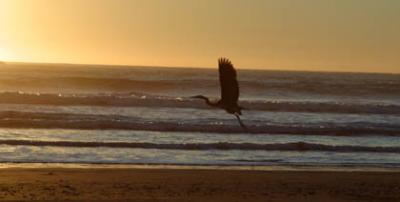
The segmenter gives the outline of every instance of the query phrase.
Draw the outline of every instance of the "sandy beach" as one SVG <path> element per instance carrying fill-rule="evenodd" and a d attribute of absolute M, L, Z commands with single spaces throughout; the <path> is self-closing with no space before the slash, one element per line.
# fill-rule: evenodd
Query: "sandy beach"
<path fill-rule="evenodd" d="M 35 200 L 112 201 L 329 201 L 400 201 L 400 171 L 305 171 L 299 170 L 287 171 L 271 170 L 267 171 L 245 170 L 199 169 L 167 169 L 119 168 L 1 168 L 0 172 L 0 200 Z"/>

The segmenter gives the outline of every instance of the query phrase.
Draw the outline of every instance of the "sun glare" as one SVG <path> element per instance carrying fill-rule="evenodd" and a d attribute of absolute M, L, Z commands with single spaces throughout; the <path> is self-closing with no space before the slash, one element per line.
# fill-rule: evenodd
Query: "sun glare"
<path fill-rule="evenodd" d="M 0 61 L 6 61 L 11 59 L 12 58 L 8 51 L 6 50 L 5 49 L 0 47 Z"/>

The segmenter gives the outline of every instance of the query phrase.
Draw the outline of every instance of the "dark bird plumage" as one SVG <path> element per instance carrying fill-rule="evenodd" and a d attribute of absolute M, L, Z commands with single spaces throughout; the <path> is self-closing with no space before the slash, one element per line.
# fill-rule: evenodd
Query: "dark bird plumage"
<path fill-rule="evenodd" d="M 216 102 L 212 102 L 206 97 L 202 95 L 193 96 L 192 98 L 197 98 L 205 100 L 207 104 L 214 107 L 218 107 L 223 109 L 227 112 L 231 114 L 235 115 L 240 124 L 243 128 L 247 128 L 240 119 L 239 115 L 241 115 L 241 109 L 243 108 L 238 105 L 239 91 L 239 87 L 237 79 L 236 71 L 233 66 L 230 60 L 223 58 L 218 59 L 219 69 L 219 76 L 221 92 L 221 99 Z"/>

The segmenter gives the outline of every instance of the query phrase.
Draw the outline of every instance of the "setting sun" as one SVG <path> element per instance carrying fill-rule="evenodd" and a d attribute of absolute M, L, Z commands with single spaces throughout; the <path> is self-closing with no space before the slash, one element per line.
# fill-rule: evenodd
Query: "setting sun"
<path fill-rule="evenodd" d="M 8 61 L 12 58 L 8 52 L 4 49 L 0 47 L 0 61 Z"/>

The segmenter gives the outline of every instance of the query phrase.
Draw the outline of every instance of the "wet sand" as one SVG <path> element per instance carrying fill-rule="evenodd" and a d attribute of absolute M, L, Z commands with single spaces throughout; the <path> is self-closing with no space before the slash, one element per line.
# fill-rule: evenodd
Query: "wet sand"
<path fill-rule="evenodd" d="M 108 201 L 252 201 L 324 201 L 328 202 L 339 201 L 400 201 L 400 172 L 352 171 L 262 171 L 246 170 L 170 169 L 111 168 L 3 168 L 0 171 L 0 200 L 39 200 Z"/>

